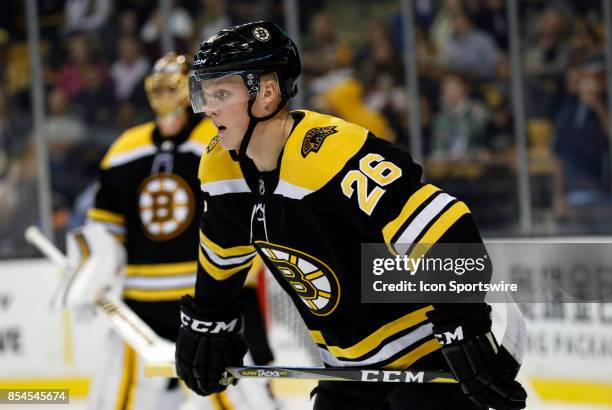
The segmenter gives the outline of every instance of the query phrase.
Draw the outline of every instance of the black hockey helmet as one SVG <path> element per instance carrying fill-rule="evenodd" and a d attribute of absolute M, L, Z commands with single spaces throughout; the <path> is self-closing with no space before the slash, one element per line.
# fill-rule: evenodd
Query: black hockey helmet
<path fill-rule="evenodd" d="M 201 81 L 224 77 L 230 75 L 239 75 L 248 91 L 249 99 L 254 99 L 259 91 L 260 78 L 262 74 L 271 73 L 276 73 L 284 105 L 286 101 L 297 94 L 297 79 L 301 72 L 301 64 L 298 50 L 295 44 L 279 26 L 272 22 L 262 21 L 240 25 L 223 30 L 201 43 L 199 50 L 194 57 L 193 74 L 190 80 L 190 91 L 192 106 L 195 112 L 203 112 L 206 101 L 201 93 L 201 88 L 197 83 Z"/>

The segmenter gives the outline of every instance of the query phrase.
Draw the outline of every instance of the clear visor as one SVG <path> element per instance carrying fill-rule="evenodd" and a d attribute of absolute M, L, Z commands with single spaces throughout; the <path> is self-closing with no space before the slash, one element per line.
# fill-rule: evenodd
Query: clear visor
<path fill-rule="evenodd" d="M 236 74 L 230 74 L 211 78 L 190 76 L 189 81 L 189 89 L 192 108 L 195 113 L 204 113 L 221 109 L 233 105 L 245 103 L 249 100 L 249 94 L 241 76 Z"/>

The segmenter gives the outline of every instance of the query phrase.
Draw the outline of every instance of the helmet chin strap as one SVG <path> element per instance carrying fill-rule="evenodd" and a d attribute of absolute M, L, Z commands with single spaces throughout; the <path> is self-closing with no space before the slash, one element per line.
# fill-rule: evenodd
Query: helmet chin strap
<path fill-rule="evenodd" d="M 275 110 L 270 114 L 266 116 L 262 117 L 255 117 L 252 112 L 252 107 L 255 101 L 255 97 L 251 97 L 248 102 L 248 114 L 250 119 L 248 127 L 244 135 L 240 145 L 237 157 L 232 150 L 232 158 L 241 162 L 247 159 L 246 153 L 248 145 L 252 136 L 254 130 L 258 123 L 266 121 L 271 119 L 279 113 L 286 105 L 287 99 L 283 96 L 280 102 Z"/>

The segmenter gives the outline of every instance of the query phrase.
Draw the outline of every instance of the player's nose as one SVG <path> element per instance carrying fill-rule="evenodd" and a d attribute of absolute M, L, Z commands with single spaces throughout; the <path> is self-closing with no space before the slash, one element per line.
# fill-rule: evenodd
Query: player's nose
<path fill-rule="evenodd" d="M 206 115 L 212 118 L 213 119 L 215 119 L 219 114 L 218 110 L 214 109 L 209 109 L 211 110 L 206 110 L 204 111 L 205 115 Z"/>

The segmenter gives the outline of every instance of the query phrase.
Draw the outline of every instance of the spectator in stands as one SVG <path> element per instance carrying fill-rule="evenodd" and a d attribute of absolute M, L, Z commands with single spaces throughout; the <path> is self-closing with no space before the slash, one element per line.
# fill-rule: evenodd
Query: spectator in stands
<path fill-rule="evenodd" d="M 495 43 L 490 35 L 480 30 L 474 28 L 470 19 L 466 14 L 456 14 L 453 18 L 453 34 L 449 41 L 443 46 L 440 56 L 440 61 L 442 66 L 453 71 L 457 71 L 474 78 L 491 77 L 494 72 L 499 56 L 499 51 Z"/>
<path fill-rule="evenodd" d="M 197 47 L 202 38 L 208 38 L 216 33 L 220 30 L 231 25 L 230 16 L 228 12 L 226 2 L 223 0 L 201 0 L 201 9 L 194 26 L 200 30 L 194 36 L 194 42 L 198 43 L 194 45 Z"/>
<path fill-rule="evenodd" d="M 65 32 L 70 33 L 80 31 L 95 33 L 100 33 L 105 29 L 112 10 L 112 4 L 111 0 L 66 0 L 65 5 Z"/>
<path fill-rule="evenodd" d="M 426 29 L 429 30 L 436 16 L 436 0 L 421 0 L 416 2 L 415 3 L 415 14 L 417 21 L 417 25 Z"/>
<path fill-rule="evenodd" d="M 515 140 L 513 129 L 513 120 L 510 106 L 511 96 L 511 76 L 510 63 L 507 53 L 502 53 L 496 67 L 496 72 L 493 80 L 482 85 L 481 90 L 487 107 L 490 113 L 490 119 L 487 132 L 487 147 L 494 151 L 498 151 L 513 147 Z"/>
<path fill-rule="evenodd" d="M 564 10 L 558 7 L 550 7 L 545 9 L 537 19 L 534 32 L 525 41 L 523 66 L 525 75 L 525 87 L 527 91 L 526 106 L 526 111 L 529 118 L 554 118 L 561 97 L 564 72 L 569 63 L 569 47 L 566 26 L 567 19 Z"/>
<path fill-rule="evenodd" d="M 139 32 L 139 19 L 138 14 L 135 10 L 128 9 L 121 12 L 118 17 L 117 22 L 117 28 L 118 38 L 129 36 L 138 36 Z"/>
<path fill-rule="evenodd" d="M 396 136 L 396 143 L 401 144 L 408 144 L 409 114 L 409 99 L 405 84 L 405 74 L 402 53 L 393 41 L 390 28 L 385 21 L 376 20 L 369 26 L 367 48 L 360 52 L 359 59 L 360 63 L 359 76 L 362 80 L 365 88 L 364 103 L 371 109 L 383 114 Z M 436 93 L 434 85 L 437 80 L 433 80 L 436 72 L 435 67 L 431 64 L 433 60 L 430 51 L 431 44 L 422 35 L 422 30 L 417 31 L 418 62 L 421 68 L 428 67 L 423 70 L 419 69 L 419 84 L 421 125 L 425 126 L 429 121 L 429 98 Z M 353 120 L 359 124 L 358 119 Z"/>
<path fill-rule="evenodd" d="M 48 142 L 51 152 L 51 158 L 61 161 L 65 152 L 83 140 L 85 136 L 85 126 L 83 122 L 70 108 L 70 103 L 67 94 L 60 88 L 55 88 L 50 93 L 48 97 L 48 114 L 43 127 L 43 132 Z"/>
<path fill-rule="evenodd" d="M 138 13 L 132 9 L 126 9 L 118 12 L 116 24 L 111 29 L 109 35 L 105 37 L 105 41 L 102 46 L 103 46 L 105 55 L 107 55 L 115 57 L 117 52 L 116 48 L 122 38 L 127 37 L 133 37 L 140 38 L 140 27 L 141 25 Z"/>
<path fill-rule="evenodd" d="M 58 80 L 58 85 L 71 99 L 84 89 L 86 80 L 87 73 L 93 70 L 103 77 L 107 77 L 107 67 L 105 63 L 94 57 L 92 40 L 83 32 L 73 34 L 68 41 L 68 60 L 60 69 Z"/>
<path fill-rule="evenodd" d="M 382 113 L 365 105 L 364 100 L 362 84 L 354 78 L 347 78 L 332 85 L 324 92 L 319 95 L 315 101 L 318 108 L 325 112 L 335 115 L 347 121 L 355 123 L 369 130 L 379 137 L 394 143 L 397 138 L 396 134 L 385 117 Z"/>
<path fill-rule="evenodd" d="M 445 71 L 440 67 L 438 59 L 437 50 L 425 31 L 417 27 L 416 34 L 416 43 L 418 82 L 422 108 L 421 123 L 424 126 L 422 131 L 424 136 L 429 132 L 430 128 L 424 125 L 431 122 L 431 111 L 437 111 L 437 104 L 440 99 L 440 79 Z"/>
<path fill-rule="evenodd" d="M 0 181 L 6 175 L 12 161 L 24 150 L 26 142 L 25 138 L 30 129 L 30 125 L 25 117 L 16 110 L 8 92 L 3 86 L 0 86 Z"/>
<path fill-rule="evenodd" d="M 89 126 L 108 126 L 112 118 L 116 103 L 113 94 L 113 88 L 108 78 L 95 67 L 89 66 L 82 71 L 83 85 L 77 94 L 71 100 L 82 118 Z"/>
<path fill-rule="evenodd" d="M 609 201 L 610 185 L 609 165 L 610 161 L 610 150 L 608 137 L 609 129 L 606 104 L 603 94 L 604 89 L 601 74 L 603 70 L 603 64 L 595 62 L 580 68 L 570 68 L 567 75 L 568 89 L 569 93 L 563 100 L 555 122 L 555 137 L 553 143 L 553 150 L 561 162 L 566 203 L 569 207 L 583 205 L 596 204 Z"/>
<path fill-rule="evenodd" d="M 508 17 L 506 11 L 506 5 L 504 0 L 482 0 L 482 7 L 474 17 L 475 25 L 482 30 L 490 34 L 494 39 L 498 47 L 503 50 L 507 50 L 509 43 L 508 44 L 509 28 Z"/>
<path fill-rule="evenodd" d="M 603 53 L 603 40 L 597 30 L 598 29 L 584 17 L 581 17 L 574 20 L 573 27 L 573 32 L 572 36 L 569 40 L 569 60 L 570 64 L 580 64 L 588 59 L 597 55 Z"/>
<path fill-rule="evenodd" d="M 404 77 L 403 64 L 401 51 L 396 46 L 393 41 L 389 27 L 384 21 L 376 20 L 369 25 L 367 32 L 367 49 L 359 55 L 361 75 L 364 79 L 364 83 L 369 85 L 376 86 L 380 81 L 389 82 L 392 84 L 402 84 Z"/>
<path fill-rule="evenodd" d="M 462 0 L 444 0 L 441 4 L 440 8 L 436 15 L 429 32 L 429 37 L 437 50 L 442 50 L 444 47 L 450 40 L 453 35 L 453 20 L 456 15 L 465 13 L 465 11 Z"/>
<path fill-rule="evenodd" d="M 325 13 L 318 13 L 313 16 L 310 27 L 310 32 L 306 38 L 303 49 L 303 60 L 304 80 L 308 91 L 315 96 L 329 87 L 327 76 L 331 74 L 338 74 L 337 71 L 348 67 L 352 60 L 352 51 L 349 45 L 339 37 L 329 15 Z M 341 75 L 345 78 L 347 73 Z"/>
<path fill-rule="evenodd" d="M 431 159 L 435 161 L 461 161 L 485 158 L 484 141 L 485 132 L 489 116 L 486 108 L 480 102 L 470 99 L 468 85 L 465 79 L 458 74 L 450 73 L 444 76 L 442 80 L 441 110 L 434 116 L 432 137 L 433 138 Z"/>
<path fill-rule="evenodd" d="M 562 11 L 557 8 L 548 8 L 543 12 L 538 20 L 535 33 L 525 43 L 524 69 L 526 74 L 530 76 L 551 75 L 562 75 L 568 63 L 569 49 L 565 28 L 566 19 Z"/>
<path fill-rule="evenodd" d="M 13 158 L 5 176 L 0 179 L 0 259 L 27 257 L 32 257 L 36 252 L 26 242 L 23 234 L 27 226 L 37 223 L 40 219 L 38 206 L 37 193 L 39 182 L 37 178 L 38 165 L 34 145 L 31 139 L 24 144 L 24 150 Z"/>
<path fill-rule="evenodd" d="M 62 221 L 67 218 L 66 211 L 69 209 L 71 198 L 76 192 L 75 182 L 79 176 L 72 172 L 78 164 L 74 164 L 74 158 L 69 159 L 71 153 L 78 145 L 83 143 L 85 136 L 85 126 L 82 120 L 74 114 L 70 107 L 68 96 L 61 88 L 55 88 L 48 96 L 48 113 L 43 129 L 43 133 L 48 142 L 50 157 L 51 182 L 54 199 L 54 214 L 57 210 L 57 215 Z M 61 221 L 60 226 L 65 223 Z"/>
<path fill-rule="evenodd" d="M 178 1 L 174 0 L 169 17 L 169 28 L 175 43 L 174 47 L 177 52 L 183 52 L 188 51 L 189 41 L 194 31 L 193 24 L 193 20 L 189 12 L 183 7 L 181 7 Z M 155 59 L 161 54 L 160 48 L 163 25 L 162 15 L 159 8 L 155 8 L 152 12 L 142 28 L 140 34 L 141 39 L 147 46 L 149 56 Z"/>
<path fill-rule="evenodd" d="M 114 95 L 117 101 L 122 102 L 132 100 L 136 91 L 143 89 L 143 79 L 149 70 L 150 64 L 148 60 L 143 54 L 141 49 L 141 45 L 138 39 L 134 37 L 124 37 L 119 40 L 118 49 L 120 58 L 112 64 L 110 72 L 114 87 Z"/>
<path fill-rule="evenodd" d="M 228 9 L 230 13 L 230 20 L 237 24 L 243 24 L 264 19 L 269 18 L 270 14 L 267 6 L 273 1 L 249 0 L 228 0 Z"/>

